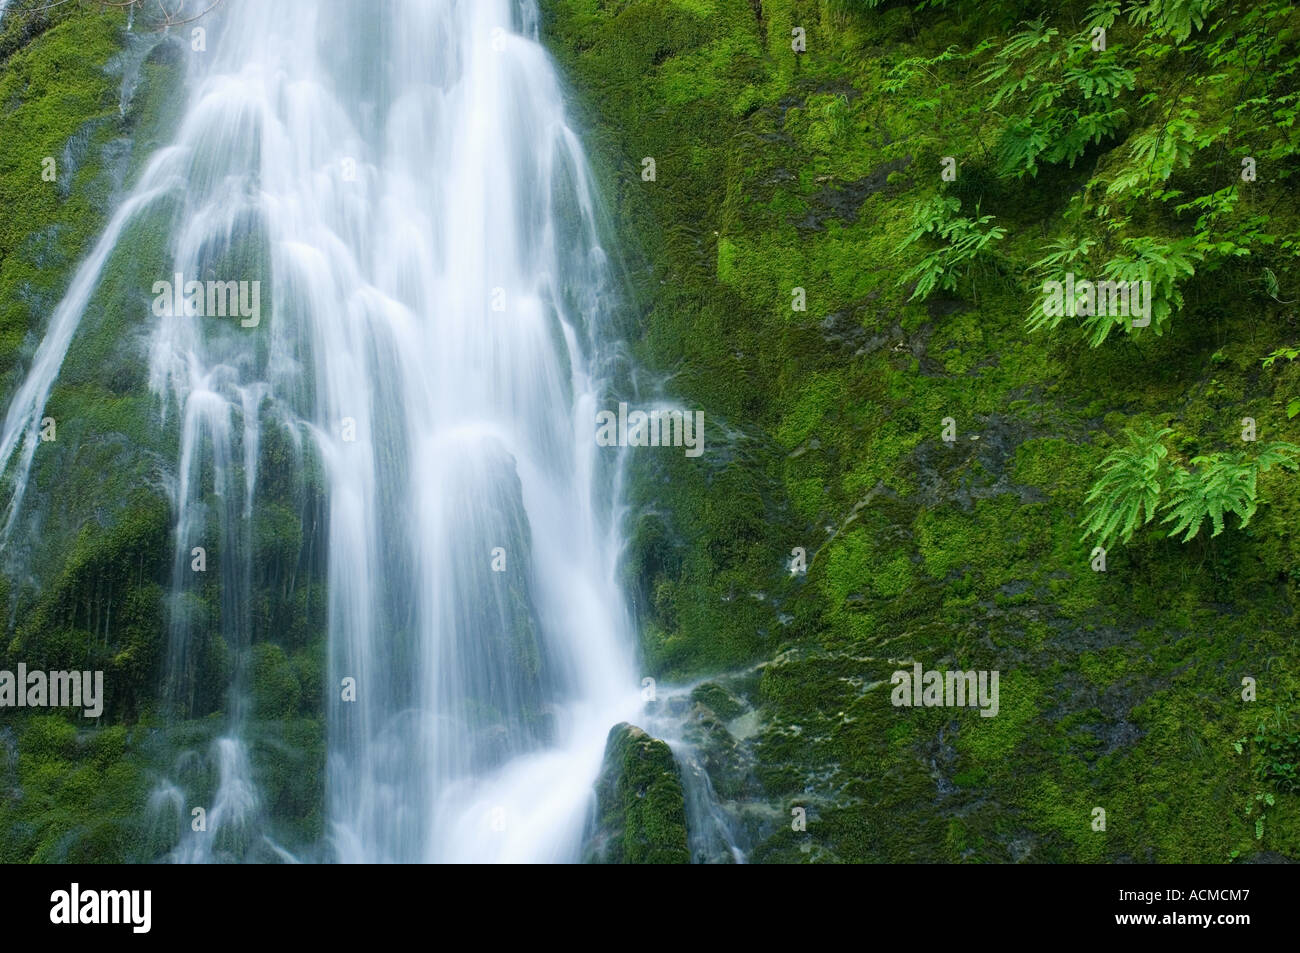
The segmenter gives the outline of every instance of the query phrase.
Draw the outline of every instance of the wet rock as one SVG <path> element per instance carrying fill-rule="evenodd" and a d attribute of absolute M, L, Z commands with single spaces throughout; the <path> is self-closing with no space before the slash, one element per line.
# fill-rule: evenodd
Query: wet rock
<path fill-rule="evenodd" d="M 597 801 L 596 823 L 584 850 L 584 860 L 593 863 L 677 864 L 691 862 L 687 841 L 685 800 L 677 765 L 666 743 L 627 723 L 613 727 L 608 737 L 603 768 L 596 785 Z"/>

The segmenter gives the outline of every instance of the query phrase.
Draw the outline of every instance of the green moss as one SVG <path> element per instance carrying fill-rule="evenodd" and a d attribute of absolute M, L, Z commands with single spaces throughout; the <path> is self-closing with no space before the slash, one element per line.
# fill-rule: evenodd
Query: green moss
<path fill-rule="evenodd" d="M 88 525 L 78 537 L 63 572 L 22 619 L 1 658 L 9 668 L 21 660 L 31 668 L 104 670 L 107 718 L 133 717 L 149 705 L 155 693 L 161 662 L 162 624 L 162 581 L 166 571 L 171 516 L 164 501 L 139 493 L 118 524 L 108 531 Z"/>
<path fill-rule="evenodd" d="M 986 775 L 999 773 L 1013 762 L 1012 756 L 1026 741 L 1040 715 L 1038 703 L 1041 690 L 1034 680 L 1020 672 L 1010 671 L 999 674 L 999 707 L 997 716 L 973 718 L 964 721 L 956 743 L 957 748 L 971 758 L 972 766 Z"/>
<path fill-rule="evenodd" d="M 37 294 L 51 301 L 66 280 L 65 268 L 82 254 L 104 217 L 103 196 L 107 190 L 94 160 L 100 147 L 113 135 L 118 117 L 117 87 L 103 66 L 120 48 L 122 15 L 67 16 L 46 27 L 33 42 L 12 50 L 0 71 L 0 163 L 0 204 L 7 210 L 0 227 L 0 372 L 11 376 L 18 349 L 32 325 L 25 302 Z M 17 8 L 7 18 L 1 45 L 16 44 L 20 19 Z"/>
<path fill-rule="evenodd" d="M 140 858 L 135 853 L 142 836 L 137 808 L 145 799 L 146 779 L 139 766 L 136 738 L 123 728 L 82 731 L 59 715 L 27 717 L 18 733 L 16 762 L 3 769 L 6 794 L 0 801 L 0 859 L 5 862 L 120 863 Z"/>
<path fill-rule="evenodd" d="M 283 649 L 273 643 L 259 643 L 252 648 L 252 688 L 254 713 L 258 718 L 272 719 L 285 716 L 297 711 L 302 691 L 302 687 Z"/>
<path fill-rule="evenodd" d="M 684 800 L 676 764 L 667 744 L 630 725 L 621 723 L 612 729 L 607 742 L 604 767 L 597 785 L 597 828 L 588 850 L 590 859 L 605 863 L 662 864 L 689 863 L 691 858 L 686 842 L 686 820 Z"/>
<path fill-rule="evenodd" d="M 992 156 L 1004 130 L 972 60 L 931 64 L 919 86 L 886 92 L 900 62 L 1004 39 L 1023 17 L 1018 3 L 870 6 L 812 0 L 560 0 L 544 5 L 545 33 L 571 78 L 619 246 L 629 250 L 634 360 L 709 420 L 708 454 L 635 459 L 630 498 L 637 516 L 625 568 L 641 619 L 644 667 L 657 677 L 707 678 L 694 699 L 745 736 L 725 739 L 735 763 L 719 787 L 741 801 L 756 861 L 1202 861 L 1263 848 L 1300 854 L 1300 806 L 1281 789 L 1258 842 L 1251 807 L 1262 780 L 1232 744 L 1257 732 L 1262 711 L 1275 712 L 1267 738 L 1290 738 L 1298 657 L 1291 624 L 1300 592 L 1300 496 L 1294 476 L 1272 472 L 1259 481 L 1263 505 L 1248 530 L 1181 547 L 1147 531 L 1093 572 L 1077 526 L 1092 470 L 1122 428 L 1142 419 L 1173 427 L 1175 452 L 1187 456 L 1233 447 L 1243 415 L 1257 419 L 1261 440 L 1299 438 L 1285 406 L 1300 389 L 1300 362 L 1259 365 L 1276 342 L 1293 343 L 1294 269 L 1264 244 L 1187 282 L 1183 309 L 1163 335 L 1126 336 L 1095 350 L 1078 345 L 1076 328 L 1028 334 L 1033 268 L 1047 244 L 1085 227 L 1069 196 L 1100 196 L 1142 124 L 1037 177 L 999 180 Z M 102 665 L 112 678 L 110 730 L 39 719 L 13 720 L 18 754 L 0 819 L 5 860 L 126 857 L 144 754 L 129 724 L 150 717 L 162 649 L 170 516 L 154 485 L 149 454 L 171 451 L 177 434 L 142 394 L 137 311 L 122 305 L 160 264 L 163 207 L 136 225 L 110 263 L 49 403 L 61 436 L 37 452 L 32 493 L 67 505 L 30 516 L 31 575 L 3 581 L 15 621 L 5 658 Z M 20 40 L 11 24 L 0 37 L 0 198 L 13 212 L 0 227 L 0 370 L 10 390 L 123 174 L 127 181 L 174 114 L 165 53 L 145 63 L 142 90 L 124 118 L 103 62 L 119 48 L 121 15 L 67 5 Z M 318 464 L 301 473 L 288 436 L 268 423 L 262 448 L 249 650 L 206 632 L 221 621 L 215 583 L 186 594 L 176 607 L 210 623 L 196 645 L 194 713 L 219 717 L 176 727 L 172 742 L 199 747 L 228 713 L 224 687 L 246 651 L 255 765 L 272 813 L 294 843 L 320 836 L 325 597 L 311 527 L 321 522 Z M 619 820 L 609 848 L 625 859 L 681 859 L 686 849 L 680 787 L 666 746 L 626 729 L 611 745 L 602 816 Z M 952 295 L 914 303 L 899 278 L 918 261 L 906 209 L 944 189 L 1008 227 L 996 266 L 961 274 Z M 894 709 L 882 687 L 895 667 L 910 661 L 1002 672 L 1000 715 Z M 1296 232 L 1297 210 L 1284 152 L 1243 202 L 1270 215 L 1278 237 Z M 1195 62 L 1142 70 L 1143 91 L 1164 102 Z M 533 632 L 519 627 L 500 644 L 529 674 L 541 664 Z M 1170 187 L 1201 195 L 1218 173 L 1198 159 Z M 1181 235 L 1192 217 L 1153 206 L 1142 225 Z M 123 135 L 134 143 L 124 169 L 105 161 L 102 146 Z M 1256 709 L 1238 697 L 1243 674 L 1261 679 Z M 39 157 L 60 157 L 59 181 L 41 182 Z M 957 182 L 939 180 L 939 156 L 959 158 Z M 1261 292 L 1265 262 L 1277 272 L 1279 295 Z M 807 574 L 787 570 L 794 547 L 809 554 Z M 807 30 L 808 52 L 790 50 L 791 27 Z M 790 829 L 791 808 L 807 809 L 808 830 Z M 1057 11 L 1062 22 L 1084 15 L 1082 0 Z M 1091 811 L 1106 808 L 1108 830 L 1092 831 Z M 947 417 L 957 422 L 957 441 L 939 439 Z M 654 182 L 640 177 L 645 156 L 657 160 Z M 807 311 L 792 309 L 793 288 L 805 289 Z"/>
<path fill-rule="evenodd" d="M 706 706 L 718 717 L 724 720 L 730 720 L 740 715 L 744 710 L 744 706 L 735 698 L 719 685 L 711 683 L 707 683 L 696 688 L 692 693 L 692 699 Z"/>
<path fill-rule="evenodd" d="M 546 7 L 546 35 L 573 78 L 621 240 L 647 267 L 635 293 L 648 303 L 634 345 L 641 364 L 670 375 L 674 393 L 742 435 L 694 465 L 647 463 L 634 476 L 633 504 L 654 510 L 661 557 L 645 565 L 643 646 L 649 671 L 687 678 L 761 666 L 761 679 L 742 699 L 761 715 L 758 735 L 736 743 L 752 755 L 769 822 L 752 822 L 753 859 L 791 861 L 1220 860 L 1253 844 L 1248 773 L 1229 753 L 1242 716 L 1228 675 L 1269 664 L 1289 682 L 1300 663 L 1287 623 L 1296 610 L 1300 489 L 1291 475 L 1265 474 L 1266 504 L 1241 536 L 1180 548 L 1151 534 L 1108 554 L 1107 572 L 1092 572 L 1078 526 L 1093 468 L 1125 425 L 1148 418 L 1176 428 L 1184 455 L 1229 448 L 1246 414 L 1258 419 L 1262 440 L 1297 438 L 1283 406 L 1300 388 L 1299 361 L 1258 368 L 1266 342 L 1294 338 L 1278 309 L 1256 298 L 1249 268 L 1232 267 L 1192 283 L 1175 327 L 1088 350 L 1069 334 L 1028 334 L 1024 321 L 1034 290 L 1021 279 L 1051 240 L 1077 234 L 1065 201 L 1127 146 L 1019 181 L 999 180 L 987 154 L 997 142 L 997 120 L 967 61 L 931 67 L 924 81 L 895 95 L 881 91 L 897 63 L 1004 38 L 1022 17 L 1016 4 L 949 4 L 916 17 L 905 3 L 878 8 L 803 0 L 670 4 L 561 0 Z M 897 280 L 918 258 L 904 247 L 910 203 L 944 188 L 1006 225 L 1002 268 L 971 274 L 951 299 L 909 303 Z M 1002 671 L 1002 710 L 996 718 L 953 720 L 934 710 L 899 713 L 880 700 L 895 658 Z M 1295 855 L 1294 797 L 1276 806 L 1263 846 Z M 1273 227 L 1295 228 L 1296 204 L 1273 184 Z M 642 155 L 662 156 L 660 182 L 642 184 L 635 172 Z M 810 802 L 807 833 L 788 830 L 795 796 Z M 1187 70 L 1144 76 L 1159 99 Z M 946 186 L 938 177 L 940 155 L 958 156 L 959 178 Z M 792 547 L 809 553 L 807 576 L 788 574 Z M 808 52 L 790 51 L 791 26 L 807 29 Z M 1108 832 L 1091 831 L 1091 809 L 1108 809 Z M 943 417 L 957 421 L 957 442 L 939 440 Z M 792 288 L 805 288 L 808 311 L 792 311 Z"/>
<path fill-rule="evenodd" d="M 325 833 L 326 736 L 324 721 L 311 717 L 283 717 L 257 726 L 251 731 L 251 758 L 255 766 L 259 791 L 266 812 L 272 818 L 276 838 L 280 843 L 293 846 L 318 844 Z"/>

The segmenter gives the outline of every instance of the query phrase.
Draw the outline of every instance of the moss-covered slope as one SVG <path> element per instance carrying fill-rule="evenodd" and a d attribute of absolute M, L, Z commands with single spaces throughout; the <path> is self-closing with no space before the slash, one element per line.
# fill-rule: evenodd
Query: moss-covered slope
<path fill-rule="evenodd" d="M 641 625 L 647 676 L 697 680 L 687 731 L 755 861 L 1206 861 L 1300 857 L 1296 524 L 1300 479 L 1282 464 L 1259 474 L 1249 524 L 1229 511 L 1219 534 L 1210 517 L 1190 542 L 1168 536 L 1166 504 L 1220 466 L 1246 467 L 1272 442 L 1300 443 L 1297 229 L 1297 16 L 1287 3 L 1194 0 L 1082 3 L 831 0 L 543 0 L 544 33 L 570 76 L 634 291 L 639 398 L 666 393 L 707 412 L 706 455 L 651 449 L 634 454 L 632 543 L 626 569 Z M 229 648 L 215 635 L 200 646 L 189 721 L 156 719 L 173 520 L 160 476 L 176 445 L 143 386 L 142 329 L 127 308 L 165 264 L 157 230 L 142 221 L 110 263 L 48 405 L 59 436 L 39 448 L 4 583 L 9 619 L 0 664 L 102 666 L 111 685 L 104 724 L 0 711 L 0 860 L 154 859 L 175 841 L 140 812 L 171 751 L 206 745 L 224 723 Z M 120 12 L 77 3 L 16 17 L 36 0 L 13 0 L 0 42 L 0 384 L 12 394 L 72 273 L 149 150 L 166 139 L 180 64 L 167 44 L 147 55 L 130 44 Z M 265 485 L 256 521 L 250 740 L 266 810 L 286 844 L 312 844 L 321 836 L 323 606 L 318 488 Z M 1081 528 L 1101 463 L 1136 431 L 1162 430 L 1155 519 L 1106 544 L 1105 572 Z M 667 746 L 623 732 L 610 751 L 653 775 L 603 803 L 622 816 L 621 859 L 682 859 L 680 784 L 670 785 Z M 1041 283 L 1067 272 L 1151 280 L 1152 326 L 1044 316 Z M 1000 671 L 1000 712 L 892 706 L 889 676 L 918 662 L 927 668 Z M 261 472 L 283 472 L 288 438 L 268 429 Z M 216 589 L 191 606 L 218 632 Z M 675 789 L 647 805 L 625 794 Z"/>
<path fill-rule="evenodd" d="M 886 3 L 804 0 L 556 0 L 545 5 L 550 42 L 570 75 L 642 307 L 636 353 L 670 393 L 707 413 L 710 451 L 698 461 L 657 449 L 636 454 L 638 507 L 628 574 L 641 617 L 647 674 L 662 678 L 712 676 L 734 711 L 713 713 L 704 694 L 695 731 L 720 793 L 747 823 L 755 861 L 1224 861 L 1236 856 L 1300 855 L 1300 803 L 1293 788 L 1297 678 L 1295 533 L 1300 480 L 1282 467 L 1258 476 L 1258 510 L 1243 530 L 1237 515 L 1181 544 L 1158 519 L 1109 547 L 1104 573 L 1080 527 L 1097 467 L 1130 427 L 1167 426 L 1163 506 L 1178 473 L 1205 473 L 1201 456 L 1256 453 L 1268 441 L 1300 441 L 1286 406 L 1300 390 L 1295 361 L 1265 357 L 1297 342 L 1296 69 L 1300 22 L 1287 4 Z M 1143 329 L 1071 318 L 1041 329 L 1041 282 L 1067 270 L 1091 277 L 1133 273 L 1155 285 L 1153 323 Z M 1000 670 L 1000 713 L 891 705 L 890 675 L 919 661 L 928 669 Z M 1258 442 L 1242 442 L 1244 417 L 1254 419 Z M 1256 679 L 1258 700 L 1243 701 L 1244 677 Z M 806 808 L 806 831 L 790 823 L 794 807 Z"/>

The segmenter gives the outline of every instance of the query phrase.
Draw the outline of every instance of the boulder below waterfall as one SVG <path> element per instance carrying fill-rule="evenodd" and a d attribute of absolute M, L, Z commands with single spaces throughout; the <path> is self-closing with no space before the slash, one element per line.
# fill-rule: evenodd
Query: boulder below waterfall
<path fill-rule="evenodd" d="M 651 864 L 689 863 L 684 796 L 677 765 L 667 744 L 631 724 L 619 723 L 609 733 L 601 774 L 596 784 L 597 810 L 595 826 L 584 851 L 584 861 L 595 863 L 628 863 Z"/>

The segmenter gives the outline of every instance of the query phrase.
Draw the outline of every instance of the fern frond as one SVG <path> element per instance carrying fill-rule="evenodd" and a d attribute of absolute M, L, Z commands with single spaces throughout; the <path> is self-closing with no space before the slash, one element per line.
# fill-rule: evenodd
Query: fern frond
<path fill-rule="evenodd" d="M 1275 466 L 1295 470 L 1300 447 L 1284 442 L 1274 442 L 1261 448 L 1252 460 L 1241 454 L 1215 454 L 1193 458 L 1191 471 L 1179 468 L 1175 472 L 1169 497 L 1164 507 L 1168 512 L 1162 523 L 1174 523 L 1169 536 L 1183 535 L 1182 543 L 1196 538 L 1206 518 L 1212 523 L 1211 539 L 1224 531 L 1226 514 L 1238 516 L 1240 529 L 1248 526 L 1257 509 L 1257 476 Z"/>
<path fill-rule="evenodd" d="M 1167 428 L 1149 429 L 1142 431 L 1127 431 L 1128 443 L 1108 455 L 1100 465 L 1101 476 L 1096 481 L 1085 499 L 1088 509 L 1081 525 L 1085 529 L 1081 539 L 1096 537 L 1101 546 L 1107 547 L 1116 540 L 1126 544 L 1139 527 L 1152 521 L 1158 511 L 1162 489 L 1162 476 L 1168 451 L 1162 441 L 1173 431 Z"/>

